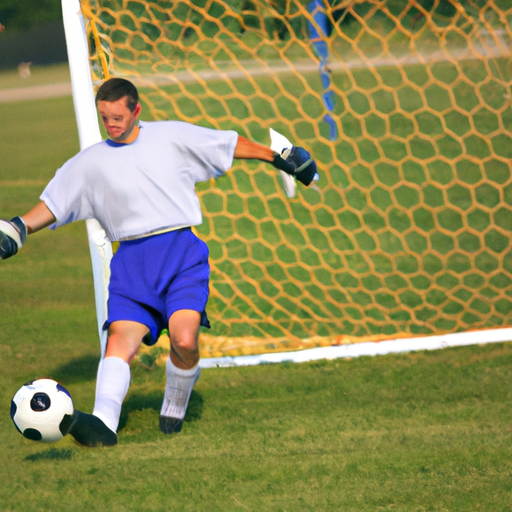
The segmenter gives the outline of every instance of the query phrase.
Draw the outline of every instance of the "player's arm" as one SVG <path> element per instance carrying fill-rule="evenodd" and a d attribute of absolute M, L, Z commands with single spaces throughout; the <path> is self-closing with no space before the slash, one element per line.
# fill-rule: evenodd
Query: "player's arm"
<path fill-rule="evenodd" d="M 9 221 L 7 220 L 0 220 L 0 259 L 6 259 L 16 254 L 26 241 L 27 234 L 35 232 L 54 223 L 56 219 L 44 202 L 40 202 L 39 204 L 22 217 L 15 217 Z"/>
<path fill-rule="evenodd" d="M 26 214 L 22 216 L 22 220 L 23 220 L 27 228 L 29 234 L 36 232 L 42 229 L 51 225 L 56 222 L 56 218 L 44 202 L 42 201 Z"/>
<path fill-rule="evenodd" d="M 281 155 L 269 147 L 253 142 L 239 135 L 237 144 L 235 148 L 234 158 L 249 159 L 256 159 L 269 162 L 276 168 L 289 174 L 307 186 L 314 180 L 317 173 L 316 164 L 308 151 L 303 148 L 294 146 L 291 148 L 284 150 Z"/>
<path fill-rule="evenodd" d="M 275 153 L 271 148 L 261 144 L 253 142 L 239 135 L 236 147 L 235 146 L 234 158 L 245 159 L 256 159 L 269 162 L 273 161 Z"/>

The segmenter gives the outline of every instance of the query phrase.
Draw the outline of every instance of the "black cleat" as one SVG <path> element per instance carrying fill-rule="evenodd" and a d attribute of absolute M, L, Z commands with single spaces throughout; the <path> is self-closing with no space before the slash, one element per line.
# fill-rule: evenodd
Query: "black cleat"
<path fill-rule="evenodd" d="M 181 431 L 183 424 L 183 419 L 174 418 L 160 415 L 160 419 L 159 423 L 160 429 L 164 434 L 169 434 L 178 433 Z"/>
<path fill-rule="evenodd" d="M 85 446 L 91 447 L 110 446 L 116 445 L 118 441 L 116 433 L 109 429 L 101 419 L 94 415 L 75 410 L 70 428 L 68 433 L 72 435 L 77 442 Z"/>

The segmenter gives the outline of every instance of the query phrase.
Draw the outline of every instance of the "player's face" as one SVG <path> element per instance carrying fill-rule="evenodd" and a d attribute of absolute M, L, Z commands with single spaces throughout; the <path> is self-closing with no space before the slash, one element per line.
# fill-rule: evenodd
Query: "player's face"
<path fill-rule="evenodd" d="M 120 142 L 126 142 L 132 133 L 137 118 L 140 112 L 140 107 L 139 103 L 133 112 L 127 107 L 127 97 L 124 97 L 114 102 L 104 101 L 99 101 L 97 107 L 104 126 L 109 136 L 113 141 Z"/>

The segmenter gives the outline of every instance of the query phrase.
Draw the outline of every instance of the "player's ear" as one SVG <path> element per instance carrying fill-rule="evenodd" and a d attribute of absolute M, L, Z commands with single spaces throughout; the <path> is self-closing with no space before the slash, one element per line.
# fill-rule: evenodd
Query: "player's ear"
<path fill-rule="evenodd" d="M 134 110 L 133 115 L 137 118 L 141 111 L 141 106 L 138 102 Z"/>

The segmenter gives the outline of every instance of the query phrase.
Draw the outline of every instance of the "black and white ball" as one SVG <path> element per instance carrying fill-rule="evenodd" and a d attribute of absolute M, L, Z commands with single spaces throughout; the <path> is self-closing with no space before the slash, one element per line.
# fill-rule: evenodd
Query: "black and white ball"
<path fill-rule="evenodd" d="M 54 380 L 50 379 L 39 379 L 27 383 L 20 388 L 11 401 L 10 415 L 18 431 L 25 437 L 32 440 L 51 443 L 60 440 L 68 432 L 72 419 L 74 409 L 71 395 L 64 387 Z"/>

